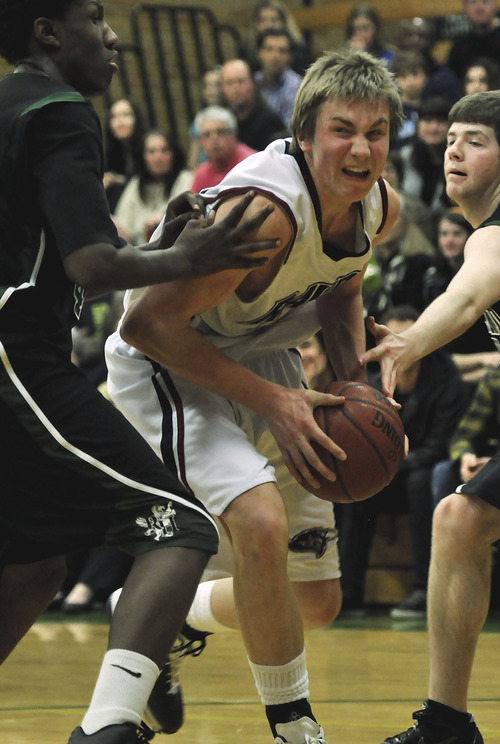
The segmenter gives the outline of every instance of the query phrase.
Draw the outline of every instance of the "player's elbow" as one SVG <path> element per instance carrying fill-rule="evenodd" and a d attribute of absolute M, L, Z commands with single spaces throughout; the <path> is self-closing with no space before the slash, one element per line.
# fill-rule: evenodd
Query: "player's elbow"
<path fill-rule="evenodd" d="M 130 345 L 146 353 L 145 346 L 151 336 L 156 334 L 156 330 L 157 324 L 154 317 L 148 316 L 139 309 L 133 308 L 125 314 L 122 320 L 120 328 L 120 334 L 124 341 Z"/>

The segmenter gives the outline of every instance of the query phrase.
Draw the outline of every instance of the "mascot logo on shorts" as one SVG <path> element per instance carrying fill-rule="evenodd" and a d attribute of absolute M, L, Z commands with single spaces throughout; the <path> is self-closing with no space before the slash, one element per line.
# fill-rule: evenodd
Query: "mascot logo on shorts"
<path fill-rule="evenodd" d="M 144 534 L 148 537 L 153 536 L 155 541 L 159 541 L 162 539 L 172 537 L 178 529 L 175 521 L 176 511 L 172 507 L 172 502 L 169 502 L 167 506 L 161 505 L 156 505 L 152 507 L 152 515 L 145 518 L 139 517 L 135 520 L 137 525 L 146 529 Z"/>
<path fill-rule="evenodd" d="M 336 530 L 325 528 L 314 528 L 312 529 L 307 529 L 295 535 L 289 542 L 289 549 L 293 552 L 301 553 L 310 552 L 314 554 L 316 559 L 321 558 L 325 553 L 329 542 L 337 539 L 338 534 Z"/>

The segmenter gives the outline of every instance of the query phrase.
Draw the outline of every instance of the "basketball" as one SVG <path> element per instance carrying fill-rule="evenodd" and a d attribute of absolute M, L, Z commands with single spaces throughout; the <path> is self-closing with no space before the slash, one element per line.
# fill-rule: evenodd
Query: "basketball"
<path fill-rule="evenodd" d="M 388 485 L 395 475 L 404 456 L 404 429 L 397 411 L 382 393 L 366 384 L 357 382 L 339 381 L 328 384 L 324 392 L 345 397 L 345 403 L 338 406 L 319 406 L 314 411 L 315 420 L 321 429 L 346 452 L 347 459 L 343 461 L 336 458 L 316 442 L 311 443 L 322 461 L 338 476 L 335 482 L 328 481 L 312 468 L 310 468 L 321 485 L 316 490 L 307 483 L 306 488 L 321 499 L 337 503 L 346 503 L 368 499 Z"/>

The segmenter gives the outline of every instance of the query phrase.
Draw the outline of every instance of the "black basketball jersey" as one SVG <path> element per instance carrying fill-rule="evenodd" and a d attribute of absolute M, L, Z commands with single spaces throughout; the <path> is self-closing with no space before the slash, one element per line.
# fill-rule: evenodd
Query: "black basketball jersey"
<path fill-rule="evenodd" d="M 484 314 L 485 321 L 488 331 L 497 350 L 500 354 L 500 300 L 486 310 Z M 482 223 L 481 223 L 477 229 L 493 225 L 500 226 L 500 205 L 498 205 L 492 215 Z"/>
<path fill-rule="evenodd" d="M 46 338 L 70 350 L 70 330 L 79 314 L 83 300 L 83 291 L 70 282 L 64 271 L 63 259 L 75 250 L 86 245 L 105 242 L 120 248 L 123 244 L 110 217 L 102 181 L 103 160 L 100 123 L 94 108 L 83 96 L 71 87 L 54 81 L 43 75 L 21 73 L 6 75 L 0 82 L 0 341 L 29 342 L 30 338 Z"/>

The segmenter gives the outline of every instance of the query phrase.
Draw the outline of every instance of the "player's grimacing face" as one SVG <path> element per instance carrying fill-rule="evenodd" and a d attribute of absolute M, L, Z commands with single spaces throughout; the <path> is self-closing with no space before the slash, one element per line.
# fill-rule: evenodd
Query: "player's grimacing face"
<path fill-rule="evenodd" d="M 497 141 L 493 128 L 482 124 L 456 122 L 450 125 L 447 137 L 447 146 L 444 158 L 444 165 L 447 194 L 460 204 L 460 196 L 475 196 L 479 198 L 498 188 L 500 184 L 500 147 Z"/>
<path fill-rule="evenodd" d="M 344 200 L 356 201 L 364 198 L 382 172 L 388 154 L 390 122 L 387 101 L 370 102 L 365 100 L 349 101 L 335 99 L 326 101 L 319 110 L 313 140 L 298 140 L 318 186 L 335 194 Z"/>

